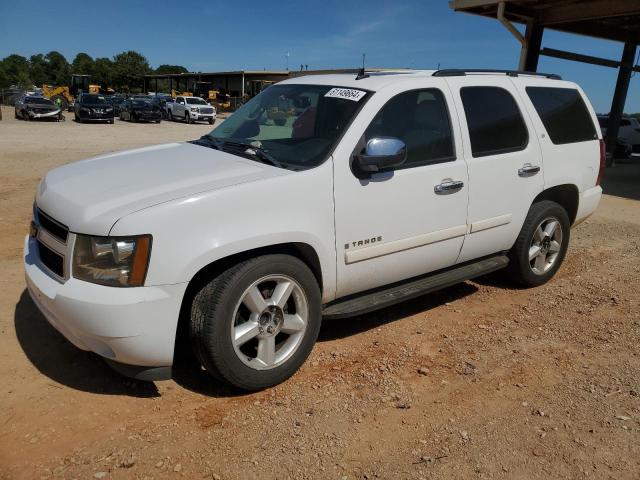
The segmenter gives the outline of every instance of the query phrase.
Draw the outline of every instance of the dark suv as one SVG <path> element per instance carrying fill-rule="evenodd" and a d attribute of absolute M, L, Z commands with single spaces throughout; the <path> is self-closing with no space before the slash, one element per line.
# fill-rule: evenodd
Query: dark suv
<path fill-rule="evenodd" d="M 127 120 L 132 122 L 147 121 L 160 123 L 162 119 L 162 115 L 159 104 L 148 97 L 134 97 L 124 101 L 120 107 L 119 116 L 120 120 Z"/>
<path fill-rule="evenodd" d="M 106 122 L 112 124 L 114 123 L 114 108 L 107 100 L 105 96 L 97 94 L 92 94 L 82 93 L 75 102 L 74 111 L 75 120 L 80 123 L 87 122 Z"/>

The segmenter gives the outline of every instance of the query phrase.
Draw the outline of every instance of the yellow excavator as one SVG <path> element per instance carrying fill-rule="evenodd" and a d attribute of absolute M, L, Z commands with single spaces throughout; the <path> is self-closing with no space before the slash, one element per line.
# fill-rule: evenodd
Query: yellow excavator
<path fill-rule="evenodd" d="M 111 88 L 103 89 L 100 85 L 94 84 L 90 84 L 90 75 L 74 74 L 71 77 L 71 86 L 63 85 L 56 86 L 46 85 L 42 85 L 42 95 L 48 98 L 62 110 L 67 110 L 69 106 L 74 103 L 75 97 L 82 92 L 94 93 L 98 94 L 101 93 L 112 94 L 116 92 Z"/>

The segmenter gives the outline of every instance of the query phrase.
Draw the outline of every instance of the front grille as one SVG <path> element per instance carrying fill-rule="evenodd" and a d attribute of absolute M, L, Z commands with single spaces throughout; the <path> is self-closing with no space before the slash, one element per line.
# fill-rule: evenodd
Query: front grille
<path fill-rule="evenodd" d="M 213 108 L 207 107 L 202 107 L 199 109 L 200 113 L 205 114 L 212 114 L 213 112 Z"/>
<path fill-rule="evenodd" d="M 64 243 L 66 243 L 68 235 L 68 228 L 64 225 L 56 221 L 50 217 L 38 208 L 37 211 L 37 217 L 38 222 L 43 229 L 47 230 L 50 234 L 59 239 Z"/>
<path fill-rule="evenodd" d="M 38 246 L 40 260 L 47 268 L 60 277 L 64 277 L 64 261 L 62 256 L 55 252 L 38 240 L 37 242 Z"/>

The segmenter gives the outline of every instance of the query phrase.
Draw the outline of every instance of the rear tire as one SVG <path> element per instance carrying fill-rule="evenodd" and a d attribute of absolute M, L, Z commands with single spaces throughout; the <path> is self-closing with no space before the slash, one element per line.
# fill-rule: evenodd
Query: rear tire
<path fill-rule="evenodd" d="M 507 273 L 512 280 L 526 287 L 534 287 L 544 284 L 552 278 L 560 267 L 566 254 L 570 236 L 570 221 L 566 210 L 556 202 L 545 200 L 532 205 L 517 240 L 509 253 L 510 263 L 507 269 Z"/>
<path fill-rule="evenodd" d="M 196 293 L 191 308 L 190 341 L 195 354 L 207 371 L 214 376 L 244 390 L 259 390 L 281 383 L 296 372 L 309 355 L 317 338 L 321 322 L 321 294 L 315 277 L 309 268 L 299 259 L 288 255 L 275 254 L 258 257 L 241 262 L 218 275 L 206 284 Z"/>

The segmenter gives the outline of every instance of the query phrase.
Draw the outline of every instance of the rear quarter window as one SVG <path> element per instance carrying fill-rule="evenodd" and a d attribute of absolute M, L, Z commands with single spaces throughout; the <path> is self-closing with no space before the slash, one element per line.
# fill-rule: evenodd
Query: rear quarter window
<path fill-rule="evenodd" d="M 526 91 L 536 110 L 553 144 L 566 144 L 593 140 L 598 138 L 591 116 L 580 94 L 576 89 L 568 88 L 540 87 L 527 87 Z"/>

